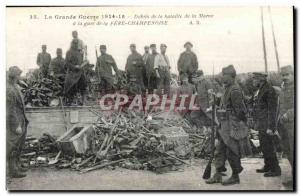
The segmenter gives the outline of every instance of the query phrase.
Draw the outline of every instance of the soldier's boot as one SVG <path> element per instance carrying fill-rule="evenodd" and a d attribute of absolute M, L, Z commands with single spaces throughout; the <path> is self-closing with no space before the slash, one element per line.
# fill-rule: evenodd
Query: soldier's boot
<path fill-rule="evenodd" d="M 256 169 L 256 173 L 265 173 L 270 171 L 270 168 L 269 168 L 265 166 L 264 167 L 260 169 Z"/>
<path fill-rule="evenodd" d="M 20 171 L 19 172 L 18 165 L 17 156 L 14 154 L 13 154 L 10 159 L 10 168 L 11 166 L 10 171 L 10 177 L 15 178 L 21 178 L 26 177 L 26 174 Z"/>
<path fill-rule="evenodd" d="M 25 167 L 21 164 L 20 159 L 19 157 L 18 159 L 17 166 L 19 171 L 22 172 L 27 172 L 28 170 L 29 169 Z"/>
<path fill-rule="evenodd" d="M 276 169 L 268 171 L 269 172 L 264 173 L 264 177 L 274 177 L 281 176 L 281 168 L 278 166 Z"/>
<path fill-rule="evenodd" d="M 213 177 L 205 181 L 207 183 L 205 184 L 210 184 L 221 183 L 222 181 L 222 174 L 220 172 L 216 172 L 213 176 Z"/>
<path fill-rule="evenodd" d="M 237 174 L 231 174 L 233 175 L 229 178 L 223 181 L 222 180 L 222 185 L 226 186 L 230 185 L 239 184 L 240 182 L 239 175 Z"/>

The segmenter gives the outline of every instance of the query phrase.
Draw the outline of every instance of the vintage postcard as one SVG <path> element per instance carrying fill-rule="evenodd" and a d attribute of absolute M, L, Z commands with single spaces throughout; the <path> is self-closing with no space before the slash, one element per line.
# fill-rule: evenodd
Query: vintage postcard
<path fill-rule="evenodd" d="M 139 190 L 158 191 L 295 191 L 295 133 L 294 36 L 294 8 L 286 6 L 130 6 L 21 7 L 8 6 L 6 12 L 6 185 L 7 191 L 48 190 L 59 190 L 134 191 Z"/>

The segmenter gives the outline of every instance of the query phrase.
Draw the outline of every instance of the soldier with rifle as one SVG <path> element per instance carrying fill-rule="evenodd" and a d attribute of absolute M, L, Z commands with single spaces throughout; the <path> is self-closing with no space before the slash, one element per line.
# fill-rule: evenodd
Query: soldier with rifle
<path fill-rule="evenodd" d="M 73 39 L 71 46 L 71 48 L 67 51 L 66 56 L 66 66 L 67 72 L 64 87 L 64 93 L 67 99 L 67 104 L 72 104 L 73 99 L 76 94 L 80 91 L 81 99 L 79 104 L 84 104 L 86 97 L 86 79 L 83 70 L 83 66 L 85 66 L 88 62 L 83 60 L 83 55 L 82 57 L 81 51 L 78 50 L 78 41 L 77 39 Z"/>
<path fill-rule="evenodd" d="M 223 185 L 231 185 L 240 183 L 239 174 L 242 172 L 243 168 L 241 165 L 241 158 L 243 154 L 250 154 L 251 152 L 250 146 L 248 138 L 248 128 L 246 124 L 246 116 L 247 110 L 245 105 L 243 96 L 242 92 L 240 88 L 235 82 L 236 73 L 235 69 L 233 65 L 226 66 L 222 70 L 222 81 L 225 88 L 225 92 L 221 99 L 221 103 L 220 108 L 217 112 L 218 118 L 220 122 L 220 127 L 216 133 L 219 143 L 218 150 L 215 156 L 215 161 L 216 173 L 211 178 L 206 181 L 207 184 L 220 183 Z M 222 180 L 222 174 L 226 160 L 228 160 L 230 166 L 232 171 L 231 177 L 225 180 Z"/>

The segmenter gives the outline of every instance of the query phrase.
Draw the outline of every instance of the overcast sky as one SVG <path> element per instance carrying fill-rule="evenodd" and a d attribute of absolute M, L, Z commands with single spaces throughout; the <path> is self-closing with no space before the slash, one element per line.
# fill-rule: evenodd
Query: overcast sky
<path fill-rule="evenodd" d="M 7 8 L 6 33 L 6 57 L 7 67 L 17 65 L 26 72 L 28 69 L 37 68 L 36 61 L 37 54 L 41 49 L 41 44 L 47 44 L 49 53 L 54 57 L 56 48 L 63 48 L 64 55 L 70 46 L 72 30 L 78 30 L 80 39 L 88 46 L 88 58 L 94 65 L 96 61 L 95 52 L 95 46 L 99 47 L 100 44 L 106 44 L 108 51 L 115 59 L 119 68 L 124 69 L 129 50 L 130 43 L 136 43 L 138 51 L 142 54 L 144 46 L 153 43 L 159 44 L 164 43 L 168 46 L 167 53 L 170 59 L 173 73 L 177 73 L 177 61 L 181 52 L 184 51 L 183 44 L 187 41 L 193 42 L 193 49 L 198 58 L 200 69 L 203 69 L 205 74 L 212 74 L 214 64 L 216 74 L 220 72 L 222 67 L 232 63 L 239 72 L 264 71 L 260 11 L 260 7 L 115 7 L 98 7 L 94 8 L 88 7 L 83 8 L 73 7 L 38 8 Z M 53 16 L 58 15 L 62 16 L 71 15 L 100 15 L 106 13 L 125 14 L 130 21 L 134 14 L 193 14 L 210 14 L 215 16 L 208 19 L 200 19 L 201 25 L 189 25 L 189 19 L 170 19 L 167 26 L 91 26 L 85 27 L 73 26 L 72 21 L 64 20 L 43 20 L 44 14 Z M 271 7 L 271 11 L 278 48 L 279 57 L 281 65 L 293 64 L 293 26 L 292 7 Z M 264 7 L 266 41 L 269 71 L 276 70 L 276 62 L 268 8 Z M 30 14 L 36 14 L 40 20 L 30 20 Z"/>

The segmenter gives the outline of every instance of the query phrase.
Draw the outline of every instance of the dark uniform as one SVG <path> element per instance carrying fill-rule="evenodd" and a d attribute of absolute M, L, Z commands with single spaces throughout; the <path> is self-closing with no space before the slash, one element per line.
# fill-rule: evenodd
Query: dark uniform
<path fill-rule="evenodd" d="M 254 117 L 254 129 L 259 131 L 259 139 L 261 148 L 264 158 L 264 167 L 261 169 L 257 169 L 257 173 L 265 173 L 264 176 L 267 177 L 277 176 L 281 174 L 281 170 L 279 166 L 278 160 L 276 155 L 276 151 L 274 141 L 274 135 L 268 134 L 266 130 L 270 130 L 274 133 L 276 130 L 276 112 L 278 104 L 277 102 L 278 98 L 274 89 L 271 84 L 268 83 L 266 78 L 268 74 L 260 73 L 253 73 L 253 80 L 260 80 L 260 84 L 259 88 L 254 97 L 253 115 Z"/>
<path fill-rule="evenodd" d="M 295 127 L 294 120 L 294 106 L 295 108 L 294 101 L 294 95 L 295 97 L 294 90 L 294 88 L 295 90 L 293 78 L 291 78 L 290 81 L 283 82 L 282 86 L 282 90 L 280 96 L 280 114 L 279 125 L 278 129 L 282 139 L 282 143 L 284 148 L 284 151 L 287 155 L 289 161 L 293 169 L 294 163 L 294 150 L 295 146 L 294 143 L 295 139 L 294 134 L 294 125 Z M 293 70 L 291 66 L 286 66 L 281 68 L 281 76 L 282 74 L 284 78 L 286 76 L 285 75 L 289 74 L 293 75 Z"/>
<path fill-rule="evenodd" d="M 51 55 L 49 53 L 45 52 L 42 52 L 38 54 L 37 59 L 37 64 L 40 68 L 40 71 L 43 77 L 46 77 L 48 74 L 49 67 L 51 60 Z"/>
<path fill-rule="evenodd" d="M 188 96 L 184 105 L 186 109 L 182 111 L 179 111 L 179 112 L 181 115 L 189 120 L 191 119 L 190 114 L 194 111 L 190 111 L 189 109 L 190 101 L 192 96 L 196 91 L 195 86 L 192 84 L 188 82 L 188 79 L 186 75 L 183 75 L 182 80 L 183 81 L 181 85 L 179 87 L 177 91 L 178 96 L 181 95 L 183 95 Z"/>
<path fill-rule="evenodd" d="M 101 56 L 99 56 L 97 60 L 95 72 L 98 77 L 100 81 L 100 84 L 102 88 L 102 92 L 105 93 L 109 92 L 109 91 L 113 90 L 114 86 L 114 79 L 112 71 L 113 68 L 117 75 L 118 73 L 118 69 L 116 63 L 114 59 L 111 55 L 107 54 L 101 54 Z M 101 47 L 106 49 L 106 46 L 101 44 L 100 49 Z"/>
<path fill-rule="evenodd" d="M 183 74 L 187 74 L 189 78 L 189 82 L 192 83 L 192 75 L 198 68 L 198 62 L 197 57 L 195 53 L 191 51 L 186 51 L 182 53 L 181 52 L 179 59 L 177 63 L 177 68 L 180 76 Z M 193 45 L 189 42 L 188 42 L 184 44 L 184 47 L 189 44 L 190 45 L 192 46 Z"/>
<path fill-rule="evenodd" d="M 146 53 L 144 53 L 142 57 L 143 59 L 144 66 L 143 69 L 143 73 L 144 83 L 146 90 L 148 87 L 148 81 L 147 77 L 146 68 L 147 62 L 150 55 L 150 53 L 148 52 Z M 145 48 L 150 48 L 147 46 L 145 46 Z"/>
<path fill-rule="evenodd" d="M 195 102 L 199 107 L 200 105 L 200 110 L 192 111 L 191 114 L 191 119 L 194 124 L 199 128 L 205 126 L 209 126 L 212 124 L 211 123 L 207 116 L 206 111 L 210 106 L 210 96 L 208 92 L 211 88 L 212 90 L 212 85 L 205 79 L 204 78 L 200 79 L 201 76 L 203 76 L 203 72 L 202 70 L 198 70 L 192 76 L 193 79 L 191 80 L 197 80 L 195 83 L 195 91 L 197 94 Z"/>
<path fill-rule="evenodd" d="M 52 59 L 50 64 L 49 69 L 50 74 L 53 73 L 54 77 L 61 77 L 65 75 L 65 63 L 66 63 L 64 58 L 60 57 L 55 57 L 57 58 Z"/>
<path fill-rule="evenodd" d="M 144 64 L 142 56 L 137 52 L 134 52 L 128 56 L 125 68 L 125 72 L 126 70 L 128 80 L 131 78 L 135 77 L 140 86 L 143 91 L 144 89 L 144 83 L 143 72 Z"/>
<path fill-rule="evenodd" d="M 21 74 L 21 70 L 16 66 L 9 69 L 7 86 L 6 93 L 7 98 L 6 99 L 6 131 L 7 151 L 7 155 L 6 157 L 8 169 L 8 174 L 12 177 L 24 177 L 26 176 L 21 170 L 19 163 L 21 152 L 24 146 L 27 132 L 28 121 L 26 117 L 23 99 L 21 93 L 18 88 L 16 82 L 13 78 L 14 77 Z M 19 129 L 19 131 L 16 130 Z"/>
<path fill-rule="evenodd" d="M 222 182 L 223 185 L 230 185 L 234 184 L 239 183 L 239 174 L 244 169 L 241 165 L 241 160 L 242 155 L 247 155 L 251 154 L 251 150 L 248 137 L 249 130 L 246 124 L 246 116 L 247 110 L 244 101 L 242 92 L 239 86 L 235 82 L 236 72 L 233 66 L 229 64 L 229 66 L 222 69 L 223 79 L 225 86 L 225 92 L 221 99 L 221 104 L 220 109 L 217 114 L 220 122 L 220 127 L 217 132 L 217 136 L 219 141 L 218 149 L 215 155 L 215 161 L 216 173 L 212 178 L 207 181 L 208 184 Z M 232 171 L 232 176 L 228 179 L 224 181 L 221 180 L 221 172 L 223 172 L 226 159 L 229 163 Z M 227 81 L 225 84 L 225 80 Z"/>
<path fill-rule="evenodd" d="M 74 96 L 75 95 L 79 92 L 80 92 L 83 98 L 86 91 L 86 81 L 84 73 L 82 67 L 83 61 L 81 52 L 78 50 L 77 41 L 75 38 L 72 42 L 72 44 L 71 48 L 66 54 L 66 66 L 67 72 L 65 80 L 64 91 L 64 93 L 69 100 L 71 102 Z"/>
<path fill-rule="evenodd" d="M 158 88 L 158 79 L 154 68 L 155 62 L 155 58 L 160 54 L 158 53 L 153 53 L 155 54 L 151 54 L 147 60 L 146 65 L 146 73 L 148 84 L 148 89 L 149 93 L 153 93 L 153 90 Z"/>

